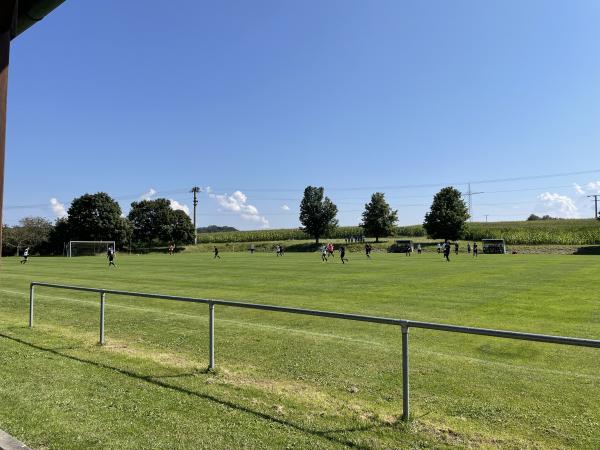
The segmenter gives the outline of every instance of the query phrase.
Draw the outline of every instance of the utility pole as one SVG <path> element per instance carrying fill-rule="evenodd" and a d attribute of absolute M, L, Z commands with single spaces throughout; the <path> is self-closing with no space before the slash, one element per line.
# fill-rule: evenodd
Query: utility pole
<path fill-rule="evenodd" d="M 194 186 L 191 190 L 190 192 L 193 193 L 193 203 L 194 213 L 193 217 L 194 233 L 194 244 L 197 245 L 197 233 L 196 216 L 196 212 L 197 208 L 198 200 L 197 196 L 199 192 L 202 192 L 201 188 L 196 186 Z"/>
<path fill-rule="evenodd" d="M 479 194 L 483 194 L 485 192 L 474 192 L 471 190 L 471 186 L 469 182 L 468 185 L 468 192 L 467 190 L 466 195 L 468 198 L 468 203 L 469 217 L 470 215 L 469 221 L 472 222 L 472 196 L 475 195 Z"/>
<path fill-rule="evenodd" d="M 595 194 L 593 195 L 589 195 L 586 197 L 592 198 L 592 197 L 594 198 L 595 206 L 595 218 L 599 220 L 600 216 L 598 214 L 598 197 L 600 197 L 600 194 Z"/>
<path fill-rule="evenodd" d="M 488 216 L 490 216 L 486 214 L 485 216 L 486 220 L 486 224 L 488 221 Z"/>

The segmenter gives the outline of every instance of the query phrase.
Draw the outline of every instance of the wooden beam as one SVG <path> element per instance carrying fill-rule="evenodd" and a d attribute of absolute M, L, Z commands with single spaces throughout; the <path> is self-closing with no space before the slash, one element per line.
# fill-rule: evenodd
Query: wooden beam
<path fill-rule="evenodd" d="M 6 121 L 9 63 L 10 43 L 11 37 L 15 31 L 17 12 L 17 0 L 14 0 L 9 2 L 5 2 L 4 7 L 0 16 L 0 255 L 2 246 L 3 204 L 4 174 L 5 151 L 6 133 Z"/>

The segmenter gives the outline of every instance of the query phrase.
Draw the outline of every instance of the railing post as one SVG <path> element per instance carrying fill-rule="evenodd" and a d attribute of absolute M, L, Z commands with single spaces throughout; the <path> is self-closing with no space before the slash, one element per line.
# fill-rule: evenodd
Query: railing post
<path fill-rule="evenodd" d="M 408 422 L 410 417 L 409 412 L 409 360 L 408 333 L 409 329 L 408 325 L 402 325 L 402 361 L 403 383 L 403 421 Z"/>
<path fill-rule="evenodd" d="M 29 327 L 32 328 L 33 326 L 33 318 L 34 298 L 34 289 L 35 285 L 32 283 L 30 286 L 30 291 L 29 312 Z"/>
<path fill-rule="evenodd" d="M 105 310 L 105 292 L 101 290 L 100 295 L 100 342 L 99 340 L 100 345 L 104 345 L 105 343 L 104 332 Z"/>
<path fill-rule="evenodd" d="M 209 365 L 208 370 L 214 370 L 215 366 L 214 349 L 214 304 L 209 302 Z"/>

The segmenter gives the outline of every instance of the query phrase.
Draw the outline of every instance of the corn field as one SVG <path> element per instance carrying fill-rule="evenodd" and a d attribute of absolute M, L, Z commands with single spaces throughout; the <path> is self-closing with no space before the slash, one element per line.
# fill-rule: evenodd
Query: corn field
<path fill-rule="evenodd" d="M 600 221 L 589 219 L 562 219 L 556 220 L 509 222 L 469 223 L 464 238 L 468 240 L 479 240 L 489 238 L 505 239 L 507 244 L 536 245 L 556 244 L 561 245 L 589 245 L 600 244 Z M 198 242 L 203 243 L 249 242 L 272 241 L 303 240 L 310 239 L 301 229 L 275 229 L 273 230 L 239 231 L 231 232 L 204 233 L 198 234 Z M 339 227 L 331 234 L 322 238 L 341 239 L 350 236 L 360 236 L 364 234 L 362 228 L 356 227 Z M 425 237 L 426 233 L 421 225 L 397 227 L 395 236 Z"/>
<path fill-rule="evenodd" d="M 487 238 L 496 239 L 504 239 L 507 244 L 538 245 L 556 244 L 561 245 L 589 245 L 600 244 L 600 221 L 589 219 L 561 219 L 557 220 L 549 220 L 510 222 L 469 223 L 463 239 L 480 241 Z M 411 227 L 401 227 L 401 235 L 408 236 L 421 236 L 426 235 L 421 225 Z"/>
<path fill-rule="evenodd" d="M 228 232 L 204 233 L 198 234 L 198 243 L 216 243 L 239 242 L 283 241 L 290 240 L 305 240 L 311 238 L 300 229 L 270 229 L 268 230 L 242 231 Z M 339 227 L 329 235 L 321 238 L 342 239 L 349 236 L 360 236 L 364 234 L 363 229 L 357 226 L 355 227 Z"/>

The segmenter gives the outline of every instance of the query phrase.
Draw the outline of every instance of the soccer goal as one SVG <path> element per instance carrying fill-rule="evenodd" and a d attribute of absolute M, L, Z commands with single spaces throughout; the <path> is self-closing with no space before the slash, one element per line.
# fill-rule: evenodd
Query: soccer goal
<path fill-rule="evenodd" d="M 70 241 L 68 246 L 67 253 L 67 257 L 82 256 L 91 256 L 107 252 L 109 247 L 116 249 L 115 241 Z"/>

